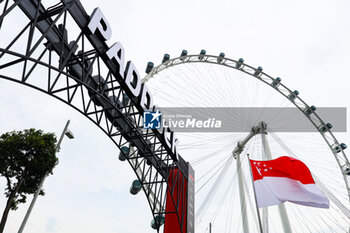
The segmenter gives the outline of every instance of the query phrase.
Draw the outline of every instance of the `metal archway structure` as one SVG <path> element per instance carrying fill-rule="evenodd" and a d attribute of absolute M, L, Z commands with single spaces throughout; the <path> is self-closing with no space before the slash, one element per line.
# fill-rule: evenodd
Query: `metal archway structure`
<path fill-rule="evenodd" d="M 18 0 L 12 1 L 0 1 L 1 14 L 0 19 L 0 78 L 19 83 L 43 92 L 67 104 L 81 113 L 97 125 L 114 143 L 120 150 L 123 156 L 129 163 L 141 183 L 153 216 L 153 226 L 159 233 L 161 224 L 170 216 L 174 215 L 181 233 L 192 232 L 189 226 L 191 219 L 185 219 L 188 201 L 193 202 L 193 194 L 185 185 L 186 180 L 193 185 L 193 181 L 189 180 L 189 172 L 193 172 L 190 165 L 178 155 L 171 140 L 175 141 L 175 135 L 167 129 L 161 131 L 153 129 L 144 129 L 143 124 L 143 114 L 145 110 L 141 105 L 140 100 L 141 96 L 135 96 L 127 86 L 123 76 L 117 71 L 123 68 L 109 58 L 106 52 L 110 49 L 99 33 L 90 33 L 88 26 L 90 21 L 94 14 L 102 14 L 97 7 L 91 16 L 87 14 L 79 0 L 72 0 L 52 1 L 51 5 L 47 7 L 39 0 Z M 128 70 L 133 77 L 134 82 L 138 72 L 131 62 L 127 63 L 125 76 Z M 107 30 L 108 22 L 100 20 L 95 26 Z M 173 209 L 169 212 L 166 205 L 173 205 Z M 181 188 L 176 188 L 173 182 L 180 184 Z M 175 171 L 180 170 L 182 175 Z"/>

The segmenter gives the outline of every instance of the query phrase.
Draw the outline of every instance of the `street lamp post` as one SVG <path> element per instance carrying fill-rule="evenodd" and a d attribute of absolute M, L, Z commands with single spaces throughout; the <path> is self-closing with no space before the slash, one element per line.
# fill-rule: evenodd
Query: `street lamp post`
<path fill-rule="evenodd" d="M 31 203 L 23 220 L 19 230 L 18 229 L 18 233 L 22 233 L 26 224 L 27 221 L 35 203 L 40 192 L 42 188 L 44 182 L 46 178 L 49 174 L 49 172 L 47 172 L 44 176 L 39 186 L 34 195 Z M 74 138 L 73 134 L 68 128 L 70 121 L 71 120 L 68 120 L 61 135 L 57 144 L 56 145 L 56 153 L 60 151 L 60 146 L 65 134 L 68 138 L 72 139 Z"/>

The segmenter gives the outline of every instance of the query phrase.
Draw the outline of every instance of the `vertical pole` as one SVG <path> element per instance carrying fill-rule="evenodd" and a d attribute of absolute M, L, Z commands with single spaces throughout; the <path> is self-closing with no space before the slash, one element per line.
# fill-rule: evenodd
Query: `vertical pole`
<path fill-rule="evenodd" d="M 244 190 L 243 179 L 244 179 L 242 169 L 240 156 L 246 144 L 254 135 L 258 133 L 259 129 L 258 125 L 257 127 L 253 127 L 251 131 L 243 140 L 238 142 L 237 145 L 233 151 L 233 155 L 237 162 L 237 171 L 239 190 L 240 197 L 241 211 L 242 223 L 243 229 L 243 233 L 250 233 L 249 230 L 248 220 L 247 216 L 246 205 L 245 194 Z"/>
<path fill-rule="evenodd" d="M 284 204 L 279 204 L 278 207 L 282 223 L 284 231 L 284 233 L 292 233 L 290 223 L 286 209 Z M 267 132 L 266 132 L 266 123 L 264 122 L 260 122 L 261 126 L 260 127 L 265 130 L 265 132 L 262 131 L 261 133 L 262 137 L 262 142 L 264 150 L 265 158 L 268 160 L 272 160 L 272 157 L 268 142 L 266 136 Z M 266 217 L 266 221 L 267 219 L 267 214 L 266 216 L 263 216 L 263 220 L 265 220 L 264 217 Z M 266 233 L 269 233 L 267 232 L 263 231 Z"/>
<path fill-rule="evenodd" d="M 256 195 L 255 187 L 254 182 L 253 176 L 252 169 L 250 161 L 249 154 L 247 154 L 249 166 L 250 167 L 250 171 L 251 179 L 253 187 L 254 196 L 256 208 L 256 210 L 258 218 L 260 233 L 264 233 L 262 226 L 260 214 L 257 202 Z"/>
<path fill-rule="evenodd" d="M 264 152 L 262 156 L 262 160 L 270 160 L 272 159 L 271 152 L 269 146 L 267 142 L 266 133 L 267 135 L 266 129 L 266 125 L 264 122 L 260 122 L 261 134 L 262 141 L 263 147 Z M 268 233 L 269 232 L 268 213 L 268 207 L 263 207 L 262 210 L 262 221 L 263 231 L 264 233 Z"/>
<path fill-rule="evenodd" d="M 18 233 L 22 233 L 26 224 L 27 221 L 39 194 L 42 188 L 43 184 L 45 180 L 48 175 L 48 171 L 44 176 L 38 188 L 34 194 L 32 201 L 29 207 L 23 220 L 19 230 L 18 229 Z M 70 122 L 70 120 L 68 120 L 57 144 L 56 145 L 56 152 L 59 152 L 60 148 L 60 145 L 67 130 Z"/>
<path fill-rule="evenodd" d="M 289 220 L 286 209 L 284 204 L 280 204 L 279 206 L 278 204 L 278 207 L 280 214 L 281 219 L 284 230 L 285 233 L 292 233 L 292 232 Z"/>
<path fill-rule="evenodd" d="M 241 164 L 240 154 L 241 154 L 247 142 L 254 136 L 261 131 L 260 126 L 256 126 L 252 128 L 250 132 L 243 140 L 238 142 L 237 145 L 233 151 L 233 155 L 237 162 L 237 169 L 238 181 L 240 198 L 241 210 L 242 223 L 243 229 L 243 233 L 250 233 L 249 230 L 248 220 L 247 216 L 246 205 L 244 188 L 243 181 L 244 178 L 243 175 Z"/>
<path fill-rule="evenodd" d="M 235 152 L 235 156 L 237 163 L 237 169 L 238 179 L 239 189 L 241 208 L 241 213 L 243 228 L 243 233 L 250 233 L 249 228 L 247 215 L 246 206 L 245 195 L 243 181 L 243 174 L 241 164 L 240 156 L 241 152 Z"/>
<path fill-rule="evenodd" d="M 69 123 L 70 125 L 70 121 L 69 119 L 66 123 L 66 124 L 60 136 L 60 138 L 56 146 L 56 152 L 59 152 L 60 150 L 60 146 L 64 137 L 64 136 L 68 129 Z"/>
<path fill-rule="evenodd" d="M 211 231 L 212 228 L 212 225 L 210 221 L 209 228 L 209 233 L 212 233 L 212 229 Z"/>

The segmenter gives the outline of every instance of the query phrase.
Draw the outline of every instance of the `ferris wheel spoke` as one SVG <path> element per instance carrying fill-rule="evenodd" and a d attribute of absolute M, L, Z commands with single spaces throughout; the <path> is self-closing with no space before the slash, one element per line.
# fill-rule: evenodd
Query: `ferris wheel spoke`
<path fill-rule="evenodd" d="M 223 169 L 221 171 L 217 177 L 215 181 L 210 189 L 208 193 L 205 197 L 197 212 L 196 213 L 196 225 L 200 223 L 203 216 L 213 198 L 214 197 L 222 182 L 229 169 L 229 167 L 232 165 L 231 160 L 232 162 L 232 157 L 230 157 L 230 158 Z"/>

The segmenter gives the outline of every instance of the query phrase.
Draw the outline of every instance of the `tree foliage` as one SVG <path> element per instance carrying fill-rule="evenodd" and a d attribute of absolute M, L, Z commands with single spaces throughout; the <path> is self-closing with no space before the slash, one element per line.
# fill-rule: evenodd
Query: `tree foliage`
<path fill-rule="evenodd" d="M 56 136 L 52 133 L 44 133 L 40 130 L 30 129 L 29 130 L 19 131 L 14 131 L 2 134 L 0 137 L 0 175 L 6 178 L 7 185 L 5 189 L 5 194 L 8 200 L 0 224 L 0 233 L 3 231 L 9 210 L 16 210 L 19 203 L 25 203 L 27 195 L 35 193 L 45 175 L 51 173 L 58 160 L 56 156 Z M 42 196 L 45 193 L 41 192 Z"/>

